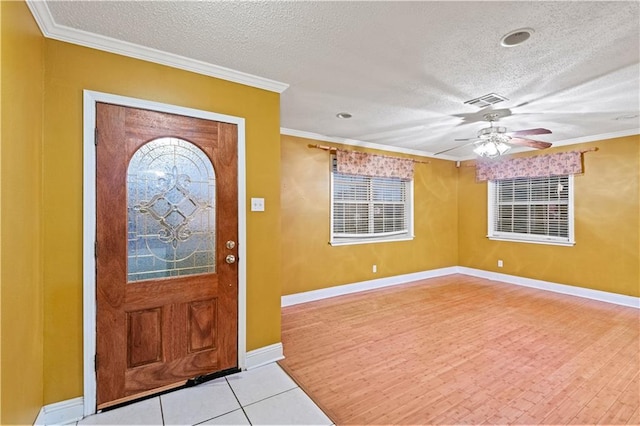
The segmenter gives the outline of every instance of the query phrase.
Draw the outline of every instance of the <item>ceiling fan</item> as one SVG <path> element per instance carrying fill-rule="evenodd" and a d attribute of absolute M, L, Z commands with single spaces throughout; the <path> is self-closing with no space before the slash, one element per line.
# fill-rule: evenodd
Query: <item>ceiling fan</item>
<path fill-rule="evenodd" d="M 553 144 L 546 142 L 521 137 L 523 136 L 547 134 L 553 133 L 550 130 L 542 128 L 538 128 L 508 132 L 506 127 L 497 126 L 493 126 L 494 121 L 501 117 L 499 113 L 488 113 L 483 116 L 486 121 L 489 121 L 490 126 L 479 130 L 476 138 L 456 139 L 454 141 L 471 141 L 467 143 L 435 153 L 434 155 L 438 155 L 469 145 L 475 145 L 474 151 L 478 156 L 493 158 L 505 154 L 511 147 L 511 145 L 526 146 L 538 149 L 542 149 L 549 148 Z"/>

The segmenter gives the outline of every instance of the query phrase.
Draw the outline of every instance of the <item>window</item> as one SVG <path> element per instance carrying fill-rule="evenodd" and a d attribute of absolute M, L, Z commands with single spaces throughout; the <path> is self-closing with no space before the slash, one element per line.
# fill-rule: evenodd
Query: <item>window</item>
<path fill-rule="evenodd" d="M 547 177 L 523 178 L 489 181 L 488 189 L 488 237 L 492 239 L 566 245 L 574 245 L 573 212 L 573 175 L 564 175 Z"/>
<path fill-rule="evenodd" d="M 387 241 L 407 240 L 413 238 L 413 216 L 412 211 L 413 181 L 396 178 L 368 177 L 344 174 L 336 172 L 336 163 L 334 158 L 331 179 L 332 204 L 331 225 L 331 244 L 335 245 Z"/>

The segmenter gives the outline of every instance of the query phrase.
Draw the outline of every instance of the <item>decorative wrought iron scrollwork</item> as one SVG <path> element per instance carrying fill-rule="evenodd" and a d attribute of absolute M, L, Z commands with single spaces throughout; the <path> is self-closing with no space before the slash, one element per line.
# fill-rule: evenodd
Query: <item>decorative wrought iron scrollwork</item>
<path fill-rule="evenodd" d="M 160 191 L 148 201 L 142 201 L 134 206 L 134 210 L 144 214 L 149 214 L 161 227 L 158 238 L 162 241 L 169 244 L 176 248 L 178 243 L 186 241 L 191 237 L 192 233 L 189 228 L 189 224 L 197 214 L 204 210 L 213 208 L 212 204 L 205 200 L 198 199 L 189 189 L 191 179 L 189 175 L 179 173 L 177 167 L 173 166 L 171 172 L 157 178 L 156 187 Z M 171 201 L 177 199 L 177 202 Z"/>

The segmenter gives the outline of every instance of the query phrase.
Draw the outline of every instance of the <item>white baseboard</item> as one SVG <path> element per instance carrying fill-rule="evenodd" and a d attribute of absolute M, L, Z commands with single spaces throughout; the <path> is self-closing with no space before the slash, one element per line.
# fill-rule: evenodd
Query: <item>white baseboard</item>
<path fill-rule="evenodd" d="M 64 425 L 72 423 L 82 419 L 84 412 L 84 400 L 82 396 L 75 398 L 47 405 L 42 408 L 34 424 L 39 426 L 50 425 Z"/>
<path fill-rule="evenodd" d="M 456 266 L 451 267 L 366 281 L 289 295 L 281 297 L 281 306 L 283 307 L 364 291 L 395 285 L 405 284 L 413 281 L 449 275 L 458 273 L 528 287 L 591 299 L 628 307 L 640 309 L 640 298 L 636 297 L 573 286 L 482 270 L 465 267 Z"/>
<path fill-rule="evenodd" d="M 46 426 L 45 417 L 44 407 L 42 407 L 39 412 L 33 424 L 35 426 Z"/>
<path fill-rule="evenodd" d="M 283 307 L 349 294 L 396 285 L 405 284 L 414 281 L 453 274 L 458 272 L 456 267 L 447 267 L 438 269 L 389 277 L 342 285 L 300 293 L 289 295 L 281 296 L 281 306 Z"/>
<path fill-rule="evenodd" d="M 493 280 L 533 288 L 600 301 L 640 309 L 640 298 L 631 296 L 591 289 L 527 278 L 494 272 L 464 267 L 458 267 L 458 272 L 462 274 Z"/>
<path fill-rule="evenodd" d="M 246 357 L 246 369 L 248 370 L 262 366 L 279 360 L 284 359 L 282 343 L 277 343 L 247 352 Z"/>

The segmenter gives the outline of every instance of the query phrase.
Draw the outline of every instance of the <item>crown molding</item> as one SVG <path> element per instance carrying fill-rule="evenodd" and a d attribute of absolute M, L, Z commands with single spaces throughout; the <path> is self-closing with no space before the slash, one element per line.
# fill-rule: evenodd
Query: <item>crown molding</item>
<path fill-rule="evenodd" d="M 285 135 L 315 140 L 352 146 L 379 150 L 389 152 L 406 154 L 430 158 L 453 161 L 458 161 L 457 157 L 445 155 L 440 155 L 436 156 L 429 152 L 425 151 L 403 148 L 396 147 L 388 145 L 373 143 L 352 139 L 335 137 L 331 137 L 315 133 L 280 127 L 280 133 Z"/>
<path fill-rule="evenodd" d="M 25 0 L 43 35 L 48 38 L 121 55 L 188 71 L 241 84 L 278 93 L 284 92 L 289 86 L 288 84 L 200 61 L 127 42 L 56 24 L 49 9 L 46 1 L 36 0 Z"/>
<path fill-rule="evenodd" d="M 592 142 L 629 136 L 640 135 L 640 128 L 633 129 L 625 130 L 623 131 L 613 132 L 570 139 L 566 139 L 561 141 L 552 142 L 554 147 L 584 143 Z"/>
<path fill-rule="evenodd" d="M 394 147 L 389 145 L 379 144 L 350 139 L 331 137 L 315 133 L 280 127 L 281 134 L 320 141 L 328 142 L 373 149 L 390 152 L 408 154 L 424 157 L 440 159 L 452 161 L 464 161 L 477 159 L 476 155 L 462 156 L 459 157 L 447 155 L 440 155 L 436 156 L 429 152 L 403 148 Z M 557 147 L 598 141 L 616 138 L 636 135 L 640 135 L 640 128 L 621 131 L 569 139 L 553 142 L 553 147 Z M 533 149 L 522 148 L 516 152 L 521 152 L 532 151 Z"/>

